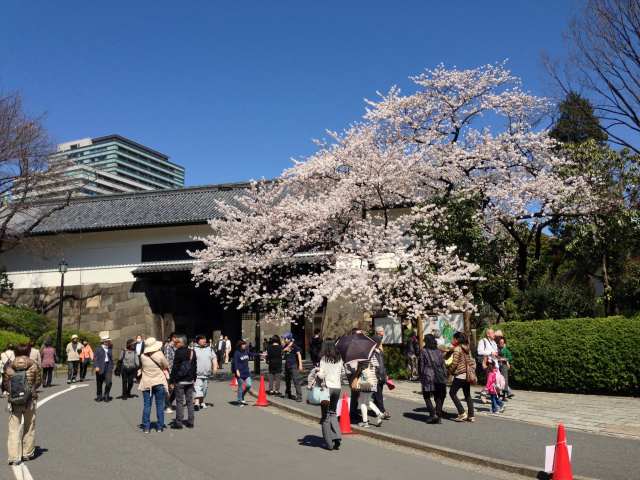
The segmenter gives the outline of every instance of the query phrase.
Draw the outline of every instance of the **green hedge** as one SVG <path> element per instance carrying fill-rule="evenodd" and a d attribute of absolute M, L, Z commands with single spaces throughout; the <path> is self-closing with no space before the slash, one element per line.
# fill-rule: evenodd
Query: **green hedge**
<path fill-rule="evenodd" d="M 404 347 L 397 345 L 384 345 L 384 352 L 385 366 L 390 377 L 394 379 L 409 379 L 409 372 L 407 369 L 407 362 L 404 353 Z"/>
<path fill-rule="evenodd" d="M 511 386 L 530 389 L 566 392 L 630 395 L 640 395 L 640 318 L 609 317 L 605 318 L 587 318 L 517 322 L 508 322 L 497 326 L 503 331 L 514 359 L 510 376 Z"/>
<path fill-rule="evenodd" d="M 65 353 L 66 346 L 71 340 L 71 335 L 77 334 L 81 339 L 87 339 L 94 349 L 100 344 L 100 340 L 99 336 L 93 333 L 71 329 L 63 329 L 62 334 L 62 351 L 63 361 L 66 361 L 66 351 Z M 48 339 L 52 340 L 52 344 L 55 348 L 56 334 L 56 330 L 50 330 L 41 335 L 36 344 L 40 346 Z"/>
<path fill-rule="evenodd" d="M 25 335 L 33 339 L 38 339 L 41 335 L 52 327 L 51 321 L 44 316 L 30 309 L 21 307 L 13 307 L 4 305 L 0 305 L 0 329 L 18 333 Z"/>
<path fill-rule="evenodd" d="M 29 342 L 29 338 L 24 335 L 10 331 L 0 330 L 0 351 L 6 350 L 7 346 L 10 344 L 16 345 L 21 344 L 25 344 Z"/>

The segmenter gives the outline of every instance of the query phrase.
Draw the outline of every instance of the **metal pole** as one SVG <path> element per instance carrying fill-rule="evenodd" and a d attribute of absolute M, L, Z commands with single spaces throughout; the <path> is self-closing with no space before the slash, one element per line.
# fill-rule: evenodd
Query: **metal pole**
<path fill-rule="evenodd" d="M 261 359 L 260 355 L 261 347 L 261 334 L 260 313 L 257 308 L 255 311 L 255 316 L 256 320 L 255 325 L 255 347 L 257 354 L 254 358 L 254 372 L 256 375 L 260 375 L 261 366 L 260 365 Z"/>
<path fill-rule="evenodd" d="M 56 336 L 56 347 L 58 358 L 61 359 L 62 357 L 62 334 L 63 312 L 64 286 L 64 273 L 61 273 L 61 278 L 60 291 L 58 313 L 58 320 Z"/>

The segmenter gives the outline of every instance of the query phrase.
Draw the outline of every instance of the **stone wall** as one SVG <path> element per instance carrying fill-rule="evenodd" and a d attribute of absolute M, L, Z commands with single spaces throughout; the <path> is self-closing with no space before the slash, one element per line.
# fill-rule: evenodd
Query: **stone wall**
<path fill-rule="evenodd" d="M 64 287 L 63 324 L 64 328 L 94 332 L 109 331 L 115 347 L 120 348 L 128 338 L 134 337 L 138 334 L 160 337 L 162 318 L 152 312 L 144 287 L 140 281 L 114 284 L 99 284 Z M 12 302 L 29 307 L 41 312 L 53 320 L 57 322 L 59 301 L 59 288 L 39 288 L 35 289 L 19 289 L 12 291 Z M 165 331 L 172 331 L 171 318 L 165 320 Z"/>

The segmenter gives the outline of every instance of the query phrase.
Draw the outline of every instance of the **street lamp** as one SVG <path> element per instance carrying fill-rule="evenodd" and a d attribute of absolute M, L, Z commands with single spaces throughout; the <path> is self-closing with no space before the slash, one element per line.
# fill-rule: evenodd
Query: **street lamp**
<path fill-rule="evenodd" d="M 59 264 L 58 269 L 61 275 L 60 291 L 59 296 L 58 319 L 57 329 L 56 336 L 56 347 L 58 358 L 62 358 L 62 333 L 63 311 L 64 285 L 64 276 L 68 269 L 68 265 L 63 259 Z"/>

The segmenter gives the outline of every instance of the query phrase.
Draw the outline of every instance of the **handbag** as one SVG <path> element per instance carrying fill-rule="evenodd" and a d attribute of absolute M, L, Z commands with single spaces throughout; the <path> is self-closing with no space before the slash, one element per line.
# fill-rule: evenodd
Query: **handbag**
<path fill-rule="evenodd" d="M 323 388 L 316 386 L 311 389 L 308 395 L 307 400 L 309 404 L 316 405 L 320 405 L 322 401 L 329 401 L 329 388 Z"/>
<path fill-rule="evenodd" d="M 473 385 L 478 383 L 476 371 L 476 363 L 474 359 L 469 355 L 465 354 L 464 359 L 466 366 L 466 376 L 467 382 Z"/>

